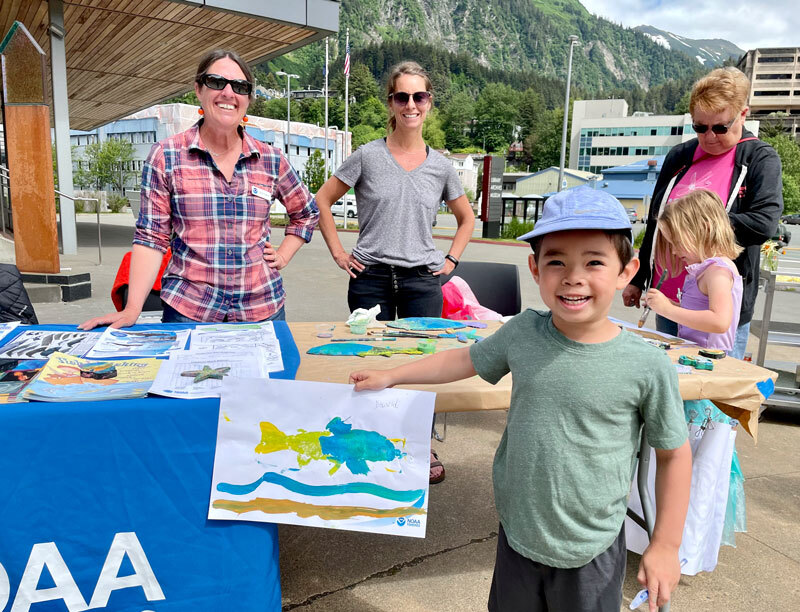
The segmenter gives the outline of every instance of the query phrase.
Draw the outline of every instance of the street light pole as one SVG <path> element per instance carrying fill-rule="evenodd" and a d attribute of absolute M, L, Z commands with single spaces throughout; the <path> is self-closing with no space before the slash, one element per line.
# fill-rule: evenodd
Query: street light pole
<path fill-rule="evenodd" d="M 291 164 L 290 151 L 290 103 L 291 99 L 290 80 L 292 78 L 300 79 L 299 75 L 289 73 L 282 71 L 277 71 L 275 74 L 279 76 L 287 76 L 287 125 L 285 146 L 286 148 L 287 159 Z"/>
<path fill-rule="evenodd" d="M 567 131 L 569 111 L 570 86 L 573 51 L 574 46 L 578 43 L 578 36 L 574 35 L 570 35 L 568 39 L 569 41 L 569 49 L 568 70 L 567 74 L 563 124 L 559 171 L 557 191 L 561 192 L 563 183 L 564 175 L 566 149 Z"/>

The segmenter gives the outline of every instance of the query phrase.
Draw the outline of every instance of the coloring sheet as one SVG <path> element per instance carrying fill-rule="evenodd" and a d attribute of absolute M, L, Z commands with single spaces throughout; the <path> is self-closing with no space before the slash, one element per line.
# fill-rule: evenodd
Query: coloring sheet
<path fill-rule="evenodd" d="M 83 356 L 92 348 L 101 334 L 93 332 L 54 331 L 36 330 L 26 330 L 13 338 L 0 348 L 0 358 L 39 359 L 46 359 L 51 355 L 58 352 L 76 356 Z"/>
<path fill-rule="evenodd" d="M 292 524 L 416 537 L 425 537 L 428 496 L 430 439 L 435 393 L 396 389 L 355 393 L 351 385 L 270 379 L 230 381 L 223 385 L 208 519 L 243 520 Z"/>
<path fill-rule="evenodd" d="M 166 356 L 173 352 L 184 350 L 189 336 L 190 330 L 186 329 L 172 330 L 157 329 L 143 330 L 115 329 L 108 326 L 100 336 L 96 344 L 85 356 L 89 358 L 140 357 L 151 357 Z"/>
<path fill-rule="evenodd" d="M 210 351 L 204 350 L 193 350 L 172 354 L 168 360 L 164 361 L 149 392 L 170 397 L 185 398 L 219 397 L 224 380 L 240 378 L 268 378 L 268 372 L 263 363 L 261 351 L 253 347 Z"/>
<path fill-rule="evenodd" d="M 234 348 L 248 350 L 257 347 L 261 350 L 263 362 L 267 372 L 280 371 L 284 370 L 279 341 L 271 321 L 264 322 L 232 324 L 202 325 L 192 330 L 190 346 L 192 350 L 201 350 L 212 352 Z"/>
<path fill-rule="evenodd" d="M 12 322 L 6 322 L 0 323 L 0 341 L 20 324 L 19 320 Z"/>

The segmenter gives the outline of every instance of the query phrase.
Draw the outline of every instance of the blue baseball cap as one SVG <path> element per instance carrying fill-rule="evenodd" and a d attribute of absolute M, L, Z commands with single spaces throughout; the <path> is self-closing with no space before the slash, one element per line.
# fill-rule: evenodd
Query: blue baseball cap
<path fill-rule="evenodd" d="M 559 192 L 547 199 L 544 205 L 542 215 L 535 225 L 533 230 L 519 237 L 518 240 L 529 241 L 546 234 L 566 230 L 628 230 L 628 237 L 633 241 L 632 228 L 626 210 L 618 200 L 606 192 L 583 186 Z"/>

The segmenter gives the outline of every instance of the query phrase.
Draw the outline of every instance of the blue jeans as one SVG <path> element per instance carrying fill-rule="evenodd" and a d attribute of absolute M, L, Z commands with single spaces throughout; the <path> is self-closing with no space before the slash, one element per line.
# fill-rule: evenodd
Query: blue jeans
<path fill-rule="evenodd" d="M 674 336 L 678 336 L 678 324 L 675 322 L 660 315 L 656 315 L 656 330 L 662 333 L 665 333 Z"/>
<path fill-rule="evenodd" d="M 182 314 L 167 304 L 162 300 L 163 311 L 162 318 L 162 323 L 194 323 L 199 322 Z M 285 320 L 285 310 L 283 305 L 275 314 L 263 320 Z M 228 320 L 226 315 L 225 321 Z"/>
<path fill-rule="evenodd" d="M 743 359 L 747 344 L 749 338 L 750 322 L 737 326 L 733 349 L 728 353 L 728 355 L 737 359 Z"/>
<path fill-rule="evenodd" d="M 380 304 L 379 320 L 392 320 L 396 318 L 417 317 L 441 317 L 443 302 L 440 278 L 436 276 L 425 266 L 406 268 L 384 264 L 368 265 L 355 279 L 350 280 L 348 292 L 348 304 L 351 311 L 360 308 L 368 309 Z"/>

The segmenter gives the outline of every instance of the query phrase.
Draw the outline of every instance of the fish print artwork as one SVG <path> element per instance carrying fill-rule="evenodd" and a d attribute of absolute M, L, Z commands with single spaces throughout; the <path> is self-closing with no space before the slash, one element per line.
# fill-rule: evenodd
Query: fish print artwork
<path fill-rule="evenodd" d="M 351 385 L 270 379 L 223 382 L 214 469 L 208 519 L 263 521 L 419 537 L 425 537 L 429 472 L 430 431 L 435 394 L 401 389 L 355 393 Z"/>

